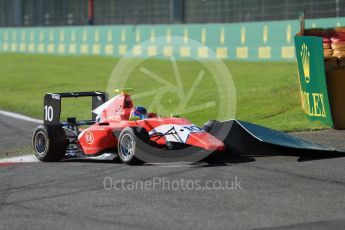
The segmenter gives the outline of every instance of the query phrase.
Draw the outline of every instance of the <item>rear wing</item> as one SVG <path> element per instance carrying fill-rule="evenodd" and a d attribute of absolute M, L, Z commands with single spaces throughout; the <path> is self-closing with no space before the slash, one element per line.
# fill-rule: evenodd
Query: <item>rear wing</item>
<path fill-rule="evenodd" d="M 43 120 L 45 125 L 56 125 L 61 124 L 60 120 L 61 108 L 61 102 L 62 98 L 71 98 L 88 97 L 92 97 L 92 106 L 91 111 L 98 107 L 108 100 L 108 95 L 104 92 L 92 91 L 90 92 L 77 92 L 55 93 L 47 93 L 44 98 L 44 113 Z M 96 117 L 96 115 L 91 112 L 91 120 L 88 121 L 90 122 L 94 122 Z"/>

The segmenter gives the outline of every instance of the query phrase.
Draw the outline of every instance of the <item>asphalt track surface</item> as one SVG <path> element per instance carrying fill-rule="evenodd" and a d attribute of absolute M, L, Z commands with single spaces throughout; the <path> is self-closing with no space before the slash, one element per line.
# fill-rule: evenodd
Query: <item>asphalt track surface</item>
<path fill-rule="evenodd" d="M 301 155 L 293 156 L 233 156 L 229 153 L 227 158 L 215 157 L 206 162 L 195 165 L 177 165 L 159 166 L 155 165 L 131 166 L 115 163 L 72 161 L 56 163 L 21 163 L 0 166 L 0 229 L 150 229 L 345 229 L 345 158 L 341 157 L 305 156 Z M 0 116 L 0 134 L 1 152 L 13 145 L 20 147 L 30 145 L 31 134 L 35 124 Z M 345 150 L 345 133 L 341 131 L 327 130 L 310 133 L 300 133 L 296 135 Z M 219 181 L 228 187 L 224 189 L 212 189 L 212 185 L 206 189 L 192 189 L 189 181 L 200 182 L 203 187 L 209 182 Z M 159 184 L 156 187 L 146 185 L 154 181 Z M 120 181 L 118 185 L 110 188 L 111 182 Z M 132 182 L 137 183 L 137 189 L 130 188 Z M 121 180 L 126 180 L 125 185 L 121 185 Z M 147 189 L 140 185 L 145 182 Z M 105 189 L 104 184 L 105 177 L 107 182 Z M 181 182 L 182 178 L 186 183 Z"/>

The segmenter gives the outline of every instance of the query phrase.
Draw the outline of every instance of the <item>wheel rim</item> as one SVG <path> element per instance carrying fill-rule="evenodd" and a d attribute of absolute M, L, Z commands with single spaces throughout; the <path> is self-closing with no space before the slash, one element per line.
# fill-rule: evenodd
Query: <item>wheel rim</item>
<path fill-rule="evenodd" d="M 35 137 L 35 141 L 34 145 L 36 153 L 40 155 L 44 155 L 44 154 L 46 150 L 46 145 L 47 143 L 45 134 L 41 131 L 37 133 Z"/>
<path fill-rule="evenodd" d="M 134 141 L 131 135 L 130 134 L 126 134 L 121 138 L 120 145 L 120 155 L 121 155 L 123 159 L 127 160 L 131 158 L 133 156 L 134 152 Z"/>

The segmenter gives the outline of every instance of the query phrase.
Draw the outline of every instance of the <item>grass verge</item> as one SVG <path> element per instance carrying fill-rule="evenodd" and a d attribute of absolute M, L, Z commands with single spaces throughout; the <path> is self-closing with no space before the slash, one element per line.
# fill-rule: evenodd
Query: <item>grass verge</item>
<path fill-rule="evenodd" d="M 37 118 L 41 118 L 43 109 L 43 95 L 48 92 L 105 90 L 112 71 L 118 60 L 110 57 L 82 56 L 78 57 L 68 56 L 33 55 L 15 54 L 0 54 L 0 83 L 1 87 L 0 108 L 6 110 L 17 112 Z M 237 109 L 236 118 L 284 131 L 295 131 L 319 129 L 326 128 L 322 124 L 309 121 L 302 112 L 300 104 L 299 88 L 296 73 L 296 63 L 266 62 L 242 62 L 226 61 L 225 64 L 231 72 L 235 84 L 237 95 Z M 137 77 L 127 82 L 126 86 L 135 88 L 134 94 L 144 90 L 153 89 L 158 86 L 141 72 L 142 67 L 150 70 L 173 84 L 175 80 L 172 66 L 170 61 L 148 59 L 134 69 L 131 75 Z M 196 104 L 217 98 L 217 89 L 210 73 L 206 71 L 202 81 L 201 81 L 195 94 L 191 99 L 190 104 Z M 192 86 L 202 66 L 197 61 L 176 61 L 183 81 L 183 87 L 188 91 Z M 81 119 L 89 118 L 90 110 L 89 101 L 75 101 L 69 99 L 63 102 L 63 117 L 74 115 Z M 196 112 L 184 115 L 189 119 L 199 125 L 212 118 L 215 114 L 215 110 L 222 107 L 217 103 L 215 108 L 210 108 L 200 113 Z M 176 94 L 167 92 L 162 101 L 165 107 L 172 110 L 177 103 Z M 137 98 L 137 104 L 147 106 L 153 99 L 149 98 Z"/>

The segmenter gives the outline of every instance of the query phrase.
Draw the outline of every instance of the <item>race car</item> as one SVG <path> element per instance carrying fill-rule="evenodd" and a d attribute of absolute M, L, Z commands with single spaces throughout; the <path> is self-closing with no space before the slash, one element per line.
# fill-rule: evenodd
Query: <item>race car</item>
<path fill-rule="evenodd" d="M 68 158 L 109 160 L 120 159 L 123 163 L 134 165 L 150 162 L 156 162 L 160 163 L 180 161 L 187 162 L 195 162 L 203 159 L 215 152 L 238 152 L 242 153 L 259 152 L 281 152 L 287 150 L 337 151 L 336 149 L 314 143 L 280 132 L 246 122 L 235 120 L 222 121 L 208 121 L 203 127 L 199 127 L 183 117 L 163 117 L 147 111 L 145 107 L 134 105 L 129 93 L 132 89 L 117 89 L 118 94 L 108 101 L 106 93 L 97 91 L 87 92 L 49 93 L 44 96 L 44 122 L 35 129 L 32 140 L 32 146 L 36 157 L 42 161 L 57 161 Z M 78 120 L 74 117 L 70 117 L 65 121 L 60 121 L 61 107 L 61 98 L 77 98 L 81 97 L 92 97 L 92 120 Z"/>

